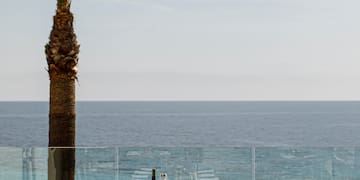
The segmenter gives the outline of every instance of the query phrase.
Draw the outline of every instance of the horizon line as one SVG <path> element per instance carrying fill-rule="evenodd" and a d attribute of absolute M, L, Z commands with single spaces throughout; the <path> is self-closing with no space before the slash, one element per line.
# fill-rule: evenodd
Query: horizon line
<path fill-rule="evenodd" d="M 316 100 L 312 99 L 298 100 L 300 99 L 282 100 L 271 99 L 269 100 L 220 100 L 210 100 L 212 99 L 206 100 L 200 100 L 192 99 L 194 100 L 189 99 L 181 100 L 177 99 L 169 100 L 160 100 L 152 99 L 150 100 L 76 100 L 76 102 L 360 102 L 360 100 L 359 99 L 349 100 L 340 100 L 324 99 L 320 99 Z M 7 102 L 49 102 L 49 100 L 0 100 L 0 103 Z"/>

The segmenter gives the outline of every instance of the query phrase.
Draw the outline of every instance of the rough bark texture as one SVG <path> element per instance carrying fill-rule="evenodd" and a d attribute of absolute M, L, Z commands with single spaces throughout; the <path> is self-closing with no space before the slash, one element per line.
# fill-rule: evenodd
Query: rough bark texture
<path fill-rule="evenodd" d="M 54 24 L 50 36 L 50 41 L 45 47 L 45 51 L 47 59 L 49 75 L 50 75 L 50 80 L 63 79 L 76 79 L 79 48 L 73 28 L 73 16 L 70 10 L 70 0 L 58 0 L 56 15 L 54 17 Z"/>
<path fill-rule="evenodd" d="M 50 101 L 49 124 L 49 147 L 48 180 L 74 180 L 75 158 L 75 148 L 53 148 L 56 147 L 75 147 L 75 119 L 76 115 L 75 108 L 75 81 L 77 78 L 77 68 L 79 48 L 73 28 L 73 16 L 70 10 L 71 0 L 58 0 L 56 14 L 54 17 L 54 24 L 50 36 L 50 42 L 45 46 L 45 50 L 48 66 L 48 70 L 50 81 Z"/>
<path fill-rule="evenodd" d="M 50 98 L 49 131 L 49 147 L 75 147 L 75 120 L 76 116 L 75 107 L 75 79 L 70 79 L 55 78 L 51 79 L 50 86 Z"/>

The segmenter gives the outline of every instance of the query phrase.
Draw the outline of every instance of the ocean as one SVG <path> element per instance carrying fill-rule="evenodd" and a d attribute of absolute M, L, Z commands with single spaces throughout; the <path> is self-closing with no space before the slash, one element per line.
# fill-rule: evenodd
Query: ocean
<path fill-rule="evenodd" d="M 156 167 L 158 180 L 161 173 L 168 173 L 168 180 L 237 180 L 241 179 L 252 180 L 296 180 L 300 179 L 327 180 L 360 179 L 360 143 L 359 118 L 360 102 L 289 102 L 77 102 L 77 126 L 75 178 L 91 180 L 151 180 L 151 169 Z M 28 180 L 32 179 L 47 180 L 48 138 L 48 102 L 0 102 L 0 180 L 15 179 Z"/>
<path fill-rule="evenodd" d="M 284 101 L 222 102 L 218 101 L 192 102 L 169 102 L 77 102 L 76 139 L 76 145 L 80 147 L 219 147 L 341 147 L 352 147 L 360 145 L 360 102 L 304 101 Z M 0 147 L 46 147 L 48 142 L 48 102 L 0 102 Z"/>

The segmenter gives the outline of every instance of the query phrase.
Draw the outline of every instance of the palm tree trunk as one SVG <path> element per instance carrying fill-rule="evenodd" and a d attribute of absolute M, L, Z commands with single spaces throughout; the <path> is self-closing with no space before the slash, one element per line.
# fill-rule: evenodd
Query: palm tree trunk
<path fill-rule="evenodd" d="M 75 105 L 75 81 L 77 78 L 77 68 L 79 48 L 73 28 L 73 16 L 70 10 L 71 0 L 57 0 L 57 7 L 56 14 L 54 17 L 54 24 L 50 34 L 49 43 L 45 46 L 45 50 L 48 66 L 48 71 L 50 79 L 50 101 L 49 124 L 49 151 L 48 174 L 48 180 L 74 180 L 75 158 L 75 120 L 76 116 Z M 61 148 L 54 148 L 56 147 L 63 147 Z"/>

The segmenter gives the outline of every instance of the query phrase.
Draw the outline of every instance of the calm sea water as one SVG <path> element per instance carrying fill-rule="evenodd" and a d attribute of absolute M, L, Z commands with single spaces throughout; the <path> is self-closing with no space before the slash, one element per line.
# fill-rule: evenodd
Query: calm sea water
<path fill-rule="evenodd" d="M 210 147 L 219 146 L 223 147 L 276 146 L 333 146 L 360 146 L 360 102 L 77 102 L 77 137 L 76 142 L 78 146 L 140 146 L 193 147 L 201 146 Z M 48 102 L 0 102 L 0 146 L 24 147 L 25 146 L 46 147 L 48 142 Z"/>

